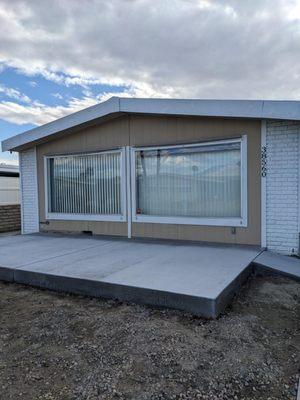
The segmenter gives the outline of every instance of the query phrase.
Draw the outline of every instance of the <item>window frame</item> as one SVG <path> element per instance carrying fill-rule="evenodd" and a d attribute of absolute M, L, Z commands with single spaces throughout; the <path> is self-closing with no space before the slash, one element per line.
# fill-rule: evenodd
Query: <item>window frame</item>
<path fill-rule="evenodd" d="M 131 211 L 133 223 L 153 223 L 168 224 L 191 225 L 216 226 L 247 227 L 248 220 L 247 191 L 247 135 L 243 134 L 241 137 L 233 139 L 218 140 L 188 144 L 170 145 L 142 147 L 131 147 L 131 185 L 132 207 Z M 161 216 L 136 214 L 137 195 L 136 190 L 136 178 L 137 174 L 136 167 L 136 152 L 151 150 L 161 150 L 173 148 L 185 148 L 225 144 L 229 144 L 232 143 L 240 143 L 241 147 L 241 217 L 199 217 Z"/>
<path fill-rule="evenodd" d="M 73 153 L 54 155 L 48 155 L 44 156 L 44 179 L 45 201 L 45 214 L 46 220 L 63 220 L 86 221 L 112 221 L 127 222 L 126 205 L 126 168 L 125 147 L 116 149 L 99 151 L 93 152 Z M 120 174 L 121 182 L 120 186 L 121 202 L 121 214 L 94 214 L 72 213 L 56 213 L 49 211 L 50 176 L 49 159 L 66 157 L 87 156 L 91 155 L 120 153 Z"/>

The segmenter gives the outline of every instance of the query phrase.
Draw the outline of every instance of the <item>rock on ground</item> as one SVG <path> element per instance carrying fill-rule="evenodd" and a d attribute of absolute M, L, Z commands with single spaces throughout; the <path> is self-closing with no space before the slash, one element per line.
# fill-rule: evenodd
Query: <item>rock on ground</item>
<path fill-rule="evenodd" d="M 256 399 L 296 399 L 296 387 L 299 376 L 300 334 L 300 284 L 287 279 L 270 277 L 251 278 L 229 309 L 217 321 L 209 321 L 177 311 L 156 309 L 111 301 L 85 298 L 55 293 L 13 284 L 0 283 L 0 399 L 45 400 L 85 400 L 136 399 L 140 400 L 177 399 L 245 400 Z"/>

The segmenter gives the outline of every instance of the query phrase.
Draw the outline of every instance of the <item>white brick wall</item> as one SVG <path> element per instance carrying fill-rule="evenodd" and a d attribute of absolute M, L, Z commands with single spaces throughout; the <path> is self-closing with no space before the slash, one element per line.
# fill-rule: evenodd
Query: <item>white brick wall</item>
<path fill-rule="evenodd" d="M 21 184 L 21 205 L 22 227 L 22 233 L 32 233 L 40 231 L 39 230 L 38 196 L 37 178 L 36 155 L 36 149 L 35 147 L 28 150 L 20 152 L 19 155 L 20 175 L 21 179 L 20 186 Z"/>
<path fill-rule="evenodd" d="M 299 173 L 300 123 L 292 121 L 273 121 L 269 120 L 266 126 L 267 164 L 266 191 L 266 240 L 268 248 L 275 251 L 286 254 L 297 253 L 299 244 Z"/>

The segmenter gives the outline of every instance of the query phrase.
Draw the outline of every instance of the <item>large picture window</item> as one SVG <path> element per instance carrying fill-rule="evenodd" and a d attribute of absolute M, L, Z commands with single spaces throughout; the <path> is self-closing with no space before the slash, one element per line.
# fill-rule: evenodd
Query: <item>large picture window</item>
<path fill-rule="evenodd" d="M 123 162 L 122 151 L 117 150 L 98 153 L 94 154 L 72 155 L 47 157 L 46 162 L 47 180 L 46 184 L 47 200 L 47 210 L 48 218 L 66 219 L 107 220 L 123 220 L 124 210 L 123 199 L 124 195 L 123 190 L 122 167 Z"/>
<path fill-rule="evenodd" d="M 176 223 L 241 226 L 245 226 L 247 222 L 247 203 L 246 198 L 247 186 L 246 163 L 246 136 L 242 139 L 190 145 L 134 149 L 134 187 L 133 216 L 135 221 L 146 222 Z"/>

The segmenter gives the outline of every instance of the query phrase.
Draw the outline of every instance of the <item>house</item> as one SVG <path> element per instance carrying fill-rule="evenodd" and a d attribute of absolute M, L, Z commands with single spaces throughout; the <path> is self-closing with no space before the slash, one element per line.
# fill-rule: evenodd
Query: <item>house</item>
<path fill-rule="evenodd" d="M 2 151 L 16 151 L 20 153 L 22 229 L 23 234 L 41 231 L 76 232 L 91 232 L 95 234 L 145 238 L 173 239 L 245 245 L 259 245 L 284 254 L 299 253 L 300 209 L 300 102 L 294 101 L 188 100 L 120 98 L 113 97 L 107 101 L 2 141 Z"/>
<path fill-rule="evenodd" d="M 5 164 L 0 164 L 0 206 L 12 204 L 20 204 L 19 183 L 19 170 L 18 166 Z"/>
<path fill-rule="evenodd" d="M 19 170 L 18 166 L 5 164 L 1 163 L 0 166 L 0 232 L 15 231 L 20 229 L 20 201 L 19 178 Z"/>

